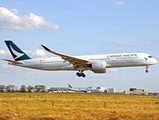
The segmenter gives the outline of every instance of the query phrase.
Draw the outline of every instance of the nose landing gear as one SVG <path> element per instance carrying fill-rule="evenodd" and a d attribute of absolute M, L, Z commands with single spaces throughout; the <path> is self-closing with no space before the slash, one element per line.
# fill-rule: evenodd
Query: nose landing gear
<path fill-rule="evenodd" d="M 146 66 L 146 71 L 144 72 L 148 73 L 148 66 Z"/>

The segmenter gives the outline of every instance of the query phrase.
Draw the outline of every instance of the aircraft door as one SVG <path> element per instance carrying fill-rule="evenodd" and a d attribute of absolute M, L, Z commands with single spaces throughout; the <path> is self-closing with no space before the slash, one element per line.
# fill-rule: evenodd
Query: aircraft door
<path fill-rule="evenodd" d="M 39 60 L 36 60 L 35 63 L 36 66 L 40 65 L 39 64 Z"/>
<path fill-rule="evenodd" d="M 141 54 L 139 54 L 139 58 L 142 59 L 143 59 L 143 55 Z"/>

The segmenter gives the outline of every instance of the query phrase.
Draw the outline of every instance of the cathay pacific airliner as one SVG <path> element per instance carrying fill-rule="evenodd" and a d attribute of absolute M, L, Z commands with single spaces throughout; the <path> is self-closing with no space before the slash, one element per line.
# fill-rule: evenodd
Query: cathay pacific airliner
<path fill-rule="evenodd" d="M 14 65 L 16 66 L 30 68 L 39 70 L 52 71 L 66 70 L 67 71 L 77 71 L 76 75 L 79 77 L 85 77 L 84 71 L 89 70 L 94 72 L 95 73 L 106 73 L 106 69 L 108 68 L 125 67 L 145 66 L 146 66 L 146 71 L 144 72 L 148 73 L 148 67 L 157 63 L 157 60 L 150 55 L 145 53 L 129 53 L 111 54 L 93 55 L 73 56 L 68 55 L 52 51 L 47 47 L 43 45 L 42 46 L 45 50 L 49 52 L 58 56 L 59 57 L 43 58 L 38 58 L 34 59 L 30 57 L 24 52 L 16 45 L 11 41 L 10 40 L 6 40 L 5 42 L 10 52 L 14 59 L 15 60 L 2 59 L 9 62 L 9 65 Z"/>

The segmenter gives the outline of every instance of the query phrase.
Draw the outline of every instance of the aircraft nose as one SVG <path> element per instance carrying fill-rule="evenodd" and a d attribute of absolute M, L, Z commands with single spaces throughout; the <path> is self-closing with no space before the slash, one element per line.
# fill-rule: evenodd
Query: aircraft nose
<path fill-rule="evenodd" d="M 158 62 L 155 58 L 154 61 L 155 64 Z"/>

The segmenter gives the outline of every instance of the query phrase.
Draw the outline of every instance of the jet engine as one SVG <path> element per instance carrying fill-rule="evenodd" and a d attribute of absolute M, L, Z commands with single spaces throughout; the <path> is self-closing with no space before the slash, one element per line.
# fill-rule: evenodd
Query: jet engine
<path fill-rule="evenodd" d="M 90 68 L 91 66 L 91 70 L 95 73 L 106 73 L 106 66 L 107 66 L 106 62 L 102 61 L 97 61 L 99 62 L 95 62 L 91 63 Z"/>

